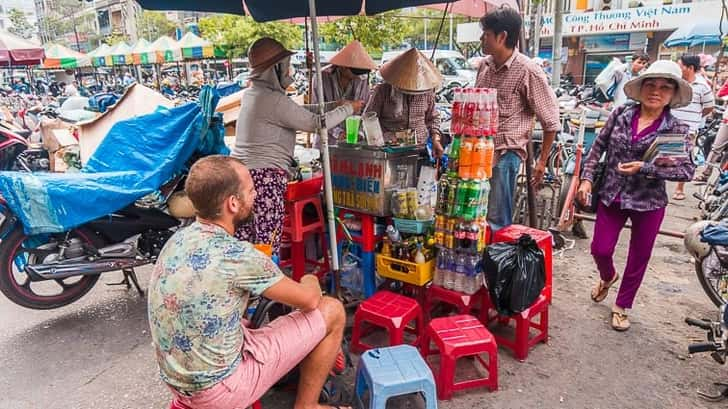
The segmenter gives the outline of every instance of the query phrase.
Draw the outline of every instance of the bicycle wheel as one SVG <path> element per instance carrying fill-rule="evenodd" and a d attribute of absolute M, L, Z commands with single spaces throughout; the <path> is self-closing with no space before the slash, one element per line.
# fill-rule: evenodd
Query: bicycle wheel
<path fill-rule="evenodd" d="M 698 280 L 705 293 L 714 304 L 719 307 L 725 303 L 728 296 L 728 270 L 723 266 L 713 248 L 710 253 L 703 260 L 695 262 L 695 269 Z"/>

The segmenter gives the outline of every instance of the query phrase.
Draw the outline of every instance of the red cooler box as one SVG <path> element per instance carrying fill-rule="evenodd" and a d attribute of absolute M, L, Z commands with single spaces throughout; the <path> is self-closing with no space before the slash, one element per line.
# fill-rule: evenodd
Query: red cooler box
<path fill-rule="evenodd" d="M 530 235 L 537 243 L 539 247 L 544 253 L 545 269 L 546 278 L 544 290 L 541 292 L 551 304 L 552 296 L 552 237 L 549 232 L 521 225 L 511 225 L 500 230 L 495 233 L 493 239 L 493 243 L 504 242 L 512 242 L 517 240 L 524 234 Z"/>

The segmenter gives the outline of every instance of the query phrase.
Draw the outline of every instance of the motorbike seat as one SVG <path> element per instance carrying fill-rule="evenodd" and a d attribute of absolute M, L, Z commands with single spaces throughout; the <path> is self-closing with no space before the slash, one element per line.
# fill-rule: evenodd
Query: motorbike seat
<path fill-rule="evenodd" d="M 701 241 L 713 245 L 728 246 L 728 225 L 722 224 L 718 224 L 716 225 L 710 225 L 705 227 L 701 233 Z"/>

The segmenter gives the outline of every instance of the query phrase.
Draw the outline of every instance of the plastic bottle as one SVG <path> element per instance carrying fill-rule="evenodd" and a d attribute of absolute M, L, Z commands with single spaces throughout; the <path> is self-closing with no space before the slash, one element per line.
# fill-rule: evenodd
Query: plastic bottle
<path fill-rule="evenodd" d="M 468 196 L 468 192 L 469 184 L 467 179 L 463 179 L 459 181 L 457 186 L 456 197 L 454 209 L 453 216 L 461 216 L 465 211 L 467 203 Z"/>
<path fill-rule="evenodd" d="M 475 139 L 471 136 L 463 136 L 460 147 L 459 164 L 458 174 L 460 178 L 466 179 L 470 179 L 471 175 L 473 152 Z"/>
<path fill-rule="evenodd" d="M 480 182 L 481 198 L 480 196 L 479 210 L 477 216 L 479 218 L 483 218 L 487 217 L 488 204 L 490 188 L 490 184 L 488 180 L 484 180 Z"/>
<path fill-rule="evenodd" d="M 455 286 L 456 255 L 454 251 L 449 250 L 445 252 L 445 258 L 447 267 L 444 271 L 443 286 L 444 288 L 451 289 Z"/>
<path fill-rule="evenodd" d="M 454 284 L 452 288 L 454 291 L 463 292 L 465 283 L 467 276 L 466 266 L 467 262 L 467 256 L 463 253 L 458 253 L 455 261 L 455 265 Z"/>
<path fill-rule="evenodd" d="M 488 103 L 490 91 L 489 89 L 481 89 L 478 95 L 478 110 L 479 118 L 478 123 L 477 136 L 484 136 L 488 134 L 490 129 L 490 122 L 491 108 Z"/>
<path fill-rule="evenodd" d="M 489 180 L 492 176 L 492 171 L 494 155 L 494 148 L 495 150 L 493 138 L 490 136 L 485 139 L 485 156 L 483 165 L 484 173 Z"/>
<path fill-rule="evenodd" d="M 468 229 L 467 224 L 461 221 L 456 224 L 455 231 L 454 231 L 456 247 L 457 249 L 461 249 L 463 246 L 467 245 L 466 240 L 467 242 L 467 233 Z"/>
<path fill-rule="evenodd" d="M 471 295 L 478 291 L 480 287 L 479 283 L 483 281 L 478 281 L 478 270 L 480 258 L 478 255 L 468 255 L 466 261 L 465 265 L 466 275 L 464 282 L 464 287 L 463 292 Z"/>
<path fill-rule="evenodd" d="M 474 120 L 476 115 L 477 109 L 477 95 L 474 89 L 466 89 L 466 92 L 464 100 L 464 104 L 463 123 L 462 134 L 471 136 L 475 134 L 474 131 Z"/>
<path fill-rule="evenodd" d="M 462 121 L 463 99 L 464 96 L 462 88 L 455 88 L 454 92 L 452 109 L 451 124 L 450 129 L 451 135 L 457 135 L 461 134 L 462 130 Z"/>
<path fill-rule="evenodd" d="M 466 232 L 466 236 L 468 240 L 468 246 L 466 250 L 469 254 L 474 255 L 479 254 L 482 250 L 479 246 L 479 240 L 481 233 L 481 227 L 477 220 L 475 220 L 467 225 L 468 228 Z"/>
<path fill-rule="evenodd" d="M 490 112 L 491 112 L 490 116 L 491 120 L 490 127 L 490 135 L 496 135 L 498 131 L 499 113 L 497 98 L 497 89 L 491 89 L 489 93 L 489 100 Z"/>
<path fill-rule="evenodd" d="M 386 233 L 389 239 L 392 243 L 397 243 L 401 241 L 401 237 L 400 232 L 396 229 L 394 225 L 388 225 L 386 229 Z"/>
<path fill-rule="evenodd" d="M 442 247 L 438 247 L 438 254 L 436 258 L 436 266 L 432 281 L 433 285 L 441 286 L 442 288 L 447 268 L 446 254 L 448 250 Z"/>
<path fill-rule="evenodd" d="M 460 155 L 461 135 L 454 135 L 452 143 L 450 145 L 450 151 L 448 159 L 448 175 L 451 177 L 457 177 L 460 163 Z"/>
<path fill-rule="evenodd" d="M 445 215 L 449 216 L 453 216 L 455 214 L 456 206 L 457 191 L 459 184 L 459 180 L 456 178 L 452 178 L 448 176 L 448 181 L 449 189 L 447 193 L 446 204 L 446 210 Z"/>
<path fill-rule="evenodd" d="M 481 184 L 478 180 L 473 180 L 466 183 L 467 189 L 466 203 L 463 211 L 462 215 L 465 220 L 471 221 L 475 219 L 478 215 L 479 210 L 480 206 L 482 193 L 481 188 Z"/>
<path fill-rule="evenodd" d="M 426 261 L 425 255 L 422 251 L 422 243 L 417 243 L 417 250 L 414 258 L 414 262 L 418 264 L 424 264 Z"/>
<path fill-rule="evenodd" d="M 443 174 L 440 179 L 438 186 L 437 198 L 438 198 L 436 206 L 436 213 L 440 215 L 447 215 L 447 199 L 449 195 L 450 186 L 450 180 L 447 176 Z"/>
<path fill-rule="evenodd" d="M 471 163 L 471 167 L 470 174 L 473 179 L 481 180 L 487 177 L 486 171 L 487 151 L 486 152 L 487 146 L 485 137 L 479 136 L 473 146 L 473 151 Z"/>

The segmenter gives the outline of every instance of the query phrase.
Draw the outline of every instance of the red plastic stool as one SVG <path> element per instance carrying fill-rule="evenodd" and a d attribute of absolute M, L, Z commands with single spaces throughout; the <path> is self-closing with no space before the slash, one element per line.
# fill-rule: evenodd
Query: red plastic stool
<path fill-rule="evenodd" d="M 469 315 L 458 315 L 433 319 L 428 325 L 421 347 L 423 357 L 440 352 L 440 367 L 438 372 L 434 370 L 438 394 L 438 398 L 442 400 L 450 400 L 455 391 L 479 387 L 486 387 L 493 391 L 498 390 L 498 372 L 497 343 L 493 336 L 477 318 Z M 455 382 L 456 363 L 459 358 L 472 356 L 489 372 L 487 377 Z M 439 351 L 430 351 L 430 341 L 434 342 Z M 487 362 L 482 358 L 483 353 L 489 357 Z"/>
<path fill-rule="evenodd" d="M 186 405 L 181 402 L 176 398 L 175 398 L 170 405 L 169 409 L 192 409 L 192 408 Z M 262 409 L 262 406 L 259 400 L 250 407 L 252 409 Z"/>
<path fill-rule="evenodd" d="M 432 309 L 439 303 L 443 303 L 451 305 L 457 308 L 458 314 L 471 314 L 478 305 L 482 306 L 484 302 L 487 306 L 488 301 L 481 301 L 483 297 L 487 297 L 487 292 L 484 287 L 474 294 L 470 295 L 441 287 L 433 284 L 427 288 L 424 299 L 423 308 L 426 322 L 430 322 Z"/>
<path fill-rule="evenodd" d="M 352 241 L 361 245 L 363 252 L 373 252 L 378 242 L 382 239 L 383 235 L 375 235 L 376 231 L 375 232 L 376 217 L 371 215 L 351 210 L 340 208 L 339 211 L 338 217 L 343 220 L 346 216 L 350 215 L 361 221 L 361 233 L 351 233 Z M 342 241 L 345 237 L 344 232 L 340 224 L 337 224 L 337 240 Z"/>
<path fill-rule="evenodd" d="M 540 295 L 536 302 L 530 307 L 520 313 L 510 317 L 489 314 L 493 305 L 488 297 L 488 308 L 484 307 L 481 311 L 480 321 L 488 325 L 496 320 L 500 324 L 509 325 L 511 320 L 515 321 L 515 338 L 508 338 L 498 335 L 494 335 L 498 344 L 512 351 L 516 359 L 522 362 L 526 360 L 530 349 L 540 342 L 548 343 L 548 313 L 549 303 L 547 299 L 544 295 Z M 537 330 L 537 334 L 531 338 L 530 331 L 532 328 Z M 538 316 L 538 323 L 533 319 Z"/>
<path fill-rule="evenodd" d="M 355 313 L 350 350 L 359 353 L 375 347 L 364 343 L 360 340 L 369 333 L 364 328 L 365 322 L 373 327 L 385 328 L 389 334 L 390 346 L 396 346 L 404 343 L 404 335 L 405 331 L 416 334 L 416 339 L 411 345 L 418 346 L 424 333 L 424 320 L 421 308 L 416 301 L 410 298 L 387 291 L 380 291 L 361 303 Z M 416 329 L 411 329 L 407 327 L 412 320 L 416 320 Z"/>
<path fill-rule="evenodd" d="M 320 196 L 316 195 L 286 201 L 285 205 L 286 211 L 286 217 L 283 227 L 283 234 L 289 238 L 291 243 L 290 259 L 281 259 L 279 267 L 292 267 L 292 279 L 299 281 L 306 272 L 306 265 L 312 265 L 318 268 L 318 278 L 323 278 L 330 270 L 327 244 L 325 238 L 325 223 Z M 320 243 L 324 261 L 305 259 L 305 237 L 318 232 L 320 236 Z M 316 218 L 304 218 L 304 208 L 308 205 L 312 205 L 315 209 L 317 214 Z"/>
<path fill-rule="evenodd" d="M 524 234 L 530 235 L 537 243 L 539 247 L 544 253 L 545 285 L 542 293 L 547 299 L 550 304 L 552 300 L 552 276 L 553 272 L 552 251 L 552 237 L 549 232 L 521 225 L 511 225 L 497 231 L 494 235 L 493 240 L 494 243 L 501 242 L 511 242 L 516 241 Z"/>

